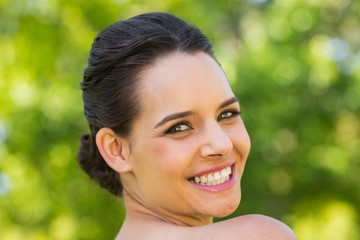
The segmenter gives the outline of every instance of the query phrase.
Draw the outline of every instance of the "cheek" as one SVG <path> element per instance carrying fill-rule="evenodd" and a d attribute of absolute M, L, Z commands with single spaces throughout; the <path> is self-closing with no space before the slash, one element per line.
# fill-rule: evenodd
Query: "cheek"
<path fill-rule="evenodd" d="M 238 125 L 229 131 L 228 134 L 229 138 L 231 139 L 233 143 L 233 147 L 237 150 L 244 159 L 246 159 L 250 151 L 251 145 L 250 139 L 246 129 L 244 125 Z"/>
<path fill-rule="evenodd" d="M 170 155 L 171 151 L 171 144 L 166 144 L 166 142 L 158 141 L 155 140 L 150 146 L 151 150 L 149 151 L 151 152 L 153 157 L 160 157 L 164 156 L 165 157 L 169 155 Z"/>
<path fill-rule="evenodd" d="M 154 167 L 163 170 L 162 172 L 167 175 L 173 176 L 181 174 L 183 170 L 187 167 L 188 162 L 190 158 L 188 154 L 188 148 L 183 144 L 173 140 L 157 141 L 155 140 L 149 147 L 151 148 L 149 152 L 151 155 L 151 159 L 154 163 Z"/>

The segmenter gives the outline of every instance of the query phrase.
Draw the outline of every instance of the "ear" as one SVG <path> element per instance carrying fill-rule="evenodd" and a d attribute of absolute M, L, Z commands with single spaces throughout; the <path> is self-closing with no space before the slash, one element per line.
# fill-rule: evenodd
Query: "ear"
<path fill-rule="evenodd" d="M 129 148 L 128 141 L 124 138 L 118 136 L 112 129 L 108 128 L 101 128 L 96 135 L 96 143 L 100 153 L 105 161 L 111 168 L 120 173 L 128 172 L 132 169 L 129 163 Z"/>

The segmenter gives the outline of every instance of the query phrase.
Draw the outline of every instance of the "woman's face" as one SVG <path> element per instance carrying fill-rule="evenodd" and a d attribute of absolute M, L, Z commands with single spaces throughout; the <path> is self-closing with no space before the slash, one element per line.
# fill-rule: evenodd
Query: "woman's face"
<path fill-rule="evenodd" d="M 139 87 L 140 95 L 141 113 L 134 123 L 132 132 L 129 139 L 130 149 L 130 156 L 129 161 L 132 167 L 132 171 L 122 176 L 125 189 L 140 203 L 153 212 L 166 218 L 181 221 L 182 217 L 190 216 L 200 219 L 225 216 L 231 213 L 237 208 L 241 197 L 240 182 L 250 147 L 250 140 L 242 120 L 239 115 L 240 106 L 229 85 L 226 77 L 219 65 L 208 55 L 204 53 L 188 54 L 178 52 L 157 60 L 157 62 L 142 73 Z"/>

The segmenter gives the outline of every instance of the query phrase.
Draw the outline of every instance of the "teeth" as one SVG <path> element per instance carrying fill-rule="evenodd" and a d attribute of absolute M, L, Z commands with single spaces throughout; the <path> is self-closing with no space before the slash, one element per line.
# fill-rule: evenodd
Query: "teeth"
<path fill-rule="evenodd" d="M 223 169 L 221 171 L 221 177 L 223 178 L 227 176 L 228 175 L 228 171 L 226 170 L 227 168 Z"/>
<path fill-rule="evenodd" d="M 230 166 L 225 168 L 220 171 L 218 171 L 205 175 L 199 176 L 193 177 L 195 178 L 191 181 L 202 185 L 211 186 L 221 184 L 229 180 L 232 172 L 231 173 L 231 168 Z"/>
<path fill-rule="evenodd" d="M 207 181 L 207 177 L 203 176 L 201 176 L 200 179 L 202 184 L 206 184 Z"/>
<path fill-rule="evenodd" d="M 195 177 L 195 179 L 194 179 L 196 183 L 200 183 L 200 181 L 201 181 L 199 177 Z"/>

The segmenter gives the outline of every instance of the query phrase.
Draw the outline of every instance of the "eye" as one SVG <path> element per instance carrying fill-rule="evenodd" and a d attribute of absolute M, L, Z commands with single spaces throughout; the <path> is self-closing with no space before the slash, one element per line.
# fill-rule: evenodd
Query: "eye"
<path fill-rule="evenodd" d="M 218 116 L 217 120 L 220 120 L 218 121 L 234 117 L 239 115 L 241 113 L 237 111 L 225 111 L 223 112 Z"/>
<path fill-rule="evenodd" d="M 169 128 L 165 133 L 166 134 L 173 134 L 178 133 L 192 129 L 187 122 L 182 122 L 177 124 L 176 124 Z"/>

